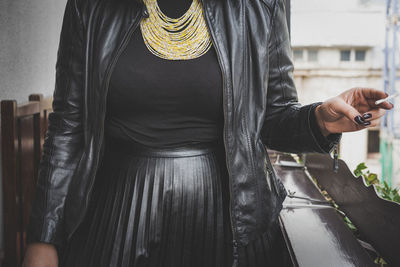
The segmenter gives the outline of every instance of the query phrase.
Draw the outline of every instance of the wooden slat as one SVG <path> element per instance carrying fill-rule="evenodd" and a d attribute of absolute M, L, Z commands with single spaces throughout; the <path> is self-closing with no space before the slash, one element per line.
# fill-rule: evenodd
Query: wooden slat
<path fill-rule="evenodd" d="M 26 247 L 26 229 L 36 186 L 39 165 L 41 157 L 43 145 L 48 123 L 48 115 L 52 110 L 52 98 L 43 99 L 42 95 L 38 94 L 29 96 L 30 102 L 25 103 L 18 105 L 14 100 L 5 100 L 1 102 L 1 114 L 2 158 L 3 182 L 5 243 L 4 258 L 4 266 L 20 266 L 22 262 L 23 257 Z"/>
<path fill-rule="evenodd" d="M 400 239 L 400 204 L 384 200 L 379 197 L 372 186 L 366 187 L 363 179 L 354 177 L 352 173 L 343 161 L 339 159 L 339 173 L 334 173 L 331 168 L 332 160 L 329 155 L 313 154 L 307 156 L 306 165 L 310 173 L 329 194 L 346 214 L 359 230 L 362 239 L 371 244 L 384 258 L 391 266 L 400 266 L 400 253 L 399 249 L 396 245 Z"/>
<path fill-rule="evenodd" d="M 17 108 L 17 112 L 16 116 L 19 117 L 27 116 L 41 112 L 40 111 L 40 107 L 39 103 L 35 102 L 30 102 L 20 105 L 19 104 Z"/>
<path fill-rule="evenodd" d="M 340 216 L 324 198 L 319 190 L 306 174 L 303 169 L 280 166 L 274 166 L 278 175 L 282 180 L 287 190 L 291 192 L 296 192 L 294 195 L 302 198 L 286 198 L 282 212 L 280 213 L 281 225 L 287 243 L 287 247 L 293 260 L 294 265 L 303 267 L 314 266 L 375 266 L 373 261 L 365 250 L 359 243 L 351 231 Z"/>
<path fill-rule="evenodd" d="M 0 267 L 1 267 L 5 266 L 4 261 L 4 250 L 0 249 Z"/>
<path fill-rule="evenodd" d="M 51 110 L 52 108 L 52 104 L 53 98 L 51 97 L 44 98 L 43 94 L 33 94 L 29 95 L 29 101 L 38 101 L 40 104 L 40 109 L 43 110 Z"/>
<path fill-rule="evenodd" d="M 24 249 L 26 245 L 25 235 L 34 194 L 36 178 L 35 180 L 37 165 L 35 155 L 35 150 L 37 147 L 35 144 L 35 124 L 37 115 L 26 116 L 18 119 L 19 141 L 19 157 L 18 157 L 20 164 L 19 170 L 20 174 L 19 180 L 21 181 L 20 184 L 21 212 L 21 223 L 22 243 L 21 247 Z"/>
<path fill-rule="evenodd" d="M 357 241 L 351 231 L 343 222 L 343 221 L 333 209 L 325 208 L 297 208 L 295 209 L 283 209 L 280 216 L 284 226 L 284 230 L 290 241 L 291 247 L 295 256 L 298 266 L 302 267 L 317 266 L 364 267 L 371 266 L 375 266 L 373 261 Z"/>
<path fill-rule="evenodd" d="M 44 140 L 48 127 L 48 115 L 52 110 L 52 106 L 53 98 L 51 97 L 44 98 L 42 94 L 30 94 L 29 97 L 29 101 L 34 102 L 38 102 L 39 104 L 40 113 L 35 118 L 35 123 L 34 121 L 35 129 L 35 156 L 34 165 L 35 171 L 35 175 L 34 180 L 37 181 L 37 177 L 39 164 L 42 153 L 43 143 L 44 145 Z"/>
<path fill-rule="evenodd" d="M 17 132 L 17 105 L 16 101 L 10 100 L 1 101 L 1 120 L 2 164 L 3 196 L 3 201 L 4 205 L 3 209 L 5 230 L 4 233 L 4 251 L 5 255 L 4 264 L 6 266 L 19 266 L 21 255 L 17 254 L 20 252 L 18 248 L 20 242 L 17 235 L 19 228 L 20 230 L 19 206 L 16 199 L 18 195 L 17 190 L 17 147 L 18 143 Z"/>

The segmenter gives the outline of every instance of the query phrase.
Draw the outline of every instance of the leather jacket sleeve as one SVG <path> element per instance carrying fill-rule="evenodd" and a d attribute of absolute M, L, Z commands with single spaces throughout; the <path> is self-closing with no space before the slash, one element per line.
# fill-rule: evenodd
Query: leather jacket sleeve
<path fill-rule="evenodd" d="M 318 125 L 317 118 L 316 120 L 315 108 L 319 105 L 313 105 L 313 110 L 310 111 L 310 126 L 315 137 L 318 143 L 323 149 L 323 150 L 327 151 L 331 150 L 331 145 L 333 144 L 337 144 L 340 138 L 341 138 L 341 134 L 331 134 L 326 137 L 324 136 L 323 135 Z M 316 103 L 318 104 L 322 104 L 322 102 L 320 103 Z"/>
<path fill-rule="evenodd" d="M 261 135 L 264 144 L 268 147 L 275 150 L 294 153 L 311 152 L 316 152 L 325 153 L 330 152 L 341 137 L 341 134 L 330 135 L 327 139 L 321 141 L 321 138 L 317 139 L 312 129 L 311 124 L 312 116 L 316 106 L 322 103 L 315 103 L 303 106 L 298 102 L 298 98 L 293 76 L 293 65 L 291 57 L 291 50 L 284 3 L 284 0 L 276 0 L 273 9 L 273 14 L 271 20 L 271 30 L 269 42 L 269 75 L 267 93 L 267 108 Z"/>
<path fill-rule="evenodd" d="M 53 112 L 49 113 L 48 124 L 48 130 L 45 137 L 42 156 L 39 167 L 38 178 L 27 230 L 27 243 L 42 242 L 53 244 L 58 248 L 65 244 L 65 230 L 63 225 L 65 200 L 70 182 L 77 165 L 81 157 L 84 139 L 82 124 L 82 102 L 84 63 L 83 40 L 83 32 L 82 23 L 74 0 L 68 0 L 65 10 L 57 55 L 56 70 L 56 80 L 52 104 Z"/>

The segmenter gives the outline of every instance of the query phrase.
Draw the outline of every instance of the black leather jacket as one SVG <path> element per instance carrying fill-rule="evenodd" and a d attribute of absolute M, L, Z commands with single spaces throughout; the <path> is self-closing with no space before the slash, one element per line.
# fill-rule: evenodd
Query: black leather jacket
<path fill-rule="evenodd" d="M 310 127 L 310 118 L 317 103 L 304 106 L 299 105 L 292 74 L 291 52 L 283 0 L 202 0 L 206 20 L 223 74 L 224 142 L 226 153 L 226 162 L 230 178 L 231 220 L 234 238 L 234 247 L 245 245 L 267 231 L 280 212 L 287 192 L 271 166 L 265 147 L 286 152 L 330 152 L 335 142 L 322 143 L 318 142 Z M 111 73 L 118 57 L 134 31 L 138 29 L 139 21 L 148 15 L 144 3 L 125 0 L 68 0 L 64 16 L 56 66 L 56 83 L 53 95 L 53 111 L 49 116 L 49 126 L 44 145 L 36 191 L 28 228 L 28 242 L 45 242 L 61 246 L 68 240 L 81 222 L 87 207 L 96 171 L 103 154 L 103 134 L 107 91 Z"/>

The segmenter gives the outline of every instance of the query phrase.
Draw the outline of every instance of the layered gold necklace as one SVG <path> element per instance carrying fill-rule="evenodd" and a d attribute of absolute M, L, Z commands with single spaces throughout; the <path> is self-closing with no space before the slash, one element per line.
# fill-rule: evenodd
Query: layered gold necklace
<path fill-rule="evenodd" d="M 150 17 L 141 20 L 140 25 L 142 34 L 146 47 L 155 55 L 161 58 L 172 60 L 185 60 L 199 57 L 206 53 L 210 48 L 212 44 L 207 26 L 204 20 L 202 6 L 200 0 L 194 0 L 185 14 L 178 18 L 169 18 L 161 11 L 156 0 L 143 0 L 146 6 Z"/>

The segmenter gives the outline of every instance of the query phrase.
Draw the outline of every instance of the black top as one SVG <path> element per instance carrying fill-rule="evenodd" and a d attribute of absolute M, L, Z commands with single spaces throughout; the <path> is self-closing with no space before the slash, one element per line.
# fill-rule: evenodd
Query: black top
<path fill-rule="evenodd" d="M 139 25 L 132 35 L 130 41 L 118 60 L 111 77 L 107 98 L 107 103 L 105 129 L 106 134 L 154 147 L 170 147 L 189 143 L 210 142 L 222 138 L 223 122 L 222 75 L 215 50 L 213 45 L 204 55 L 197 58 L 188 60 L 170 60 L 157 57 L 148 50 L 144 43 Z M 158 0 L 160 9 L 169 17 L 176 18 L 184 14 L 193 0 Z"/>
<path fill-rule="evenodd" d="M 170 147 L 189 143 L 210 142 L 222 138 L 223 120 L 222 85 L 222 75 L 214 46 L 205 54 L 198 58 L 187 60 L 169 60 L 160 58 L 152 54 L 145 45 L 141 34 L 140 27 L 137 27 L 124 51 L 118 60 L 111 77 L 107 98 L 105 134 L 126 140 L 140 143 L 148 146 L 159 147 Z M 191 4 L 193 0 L 158 0 L 158 4 L 163 13 L 172 18 L 177 18 L 183 15 Z M 331 140 L 322 136 L 313 113 L 310 119 L 312 132 L 321 146 L 326 147 Z"/>

